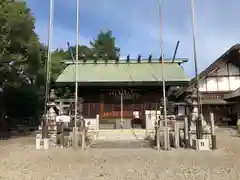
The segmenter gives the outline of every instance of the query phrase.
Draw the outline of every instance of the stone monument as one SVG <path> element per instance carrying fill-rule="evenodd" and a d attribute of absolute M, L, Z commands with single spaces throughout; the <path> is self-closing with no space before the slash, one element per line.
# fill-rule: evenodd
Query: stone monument
<path fill-rule="evenodd" d="M 210 133 L 210 127 L 205 121 L 201 112 L 199 112 L 199 105 L 197 91 L 196 87 L 192 87 L 194 88 L 189 88 L 186 92 L 187 94 L 186 99 L 187 105 L 188 103 L 189 117 L 189 125 L 188 129 L 190 137 L 189 136 L 190 144 L 193 147 L 197 146 L 196 147 L 196 149 L 199 150 L 206 150 L 210 149 L 209 144 L 209 139 L 207 138 L 208 139 L 203 138 L 203 134 Z M 192 136 L 196 133 L 196 135 L 198 132 L 200 137 Z M 197 123 L 200 123 L 198 125 L 197 127 Z M 198 130 L 197 132 L 197 128 L 199 128 Z"/>
<path fill-rule="evenodd" d="M 43 140 L 44 148 L 44 149 L 48 149 L 50 146 L 56 146 L 57 136 L 56 118 L 57 117 L 56 110 L 56 108 L 57 110 L 55 101 L 56 99 L 56 95 L 54 89 L 51 89 L 50 92 L 49 97 L 49 101 L 47 103 L 47 109 L 46 120 L 48 132 L 48 138 L 45 140 Z"/>

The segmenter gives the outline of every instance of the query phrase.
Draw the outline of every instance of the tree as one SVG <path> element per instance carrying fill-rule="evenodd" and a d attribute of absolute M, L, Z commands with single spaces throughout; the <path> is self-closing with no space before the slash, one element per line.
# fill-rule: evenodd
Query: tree
<path fill-rule="evenodd" d="M 24 2 L 18 2 L 11 0 L 1 0 L 0 11 L 0 84 L 4 86 L 3 101 L 5 102 L 3 105 L 8 117 L 16 117 L 31 116 L 31 115 L 36 117 L 36 113 L 39 106 L 38 103 L 38 98 L 37 94 L 42 83 L 39 79 L 41 72 L 44 67 L 42 63 L 46 61 L 45 53 L 42 52 L 44 48 L 40 43 L 38 37 L 34 31 L 35 20 L 30 11 Z M 16 106 L 19 108 L 11 108 Z"/>
<path fill-rule="evenodd" d="M 6 81 L 10 84 L 14 86 L 19 86 L 23 83 L 27 83 L 33 81 L 35 77 L 34 73 L 39 63 L 39 55 L 40 45 L 39 40 L 37 36 L 34 31 L 34 26 L 35 20 L 30 11 L 26 6 L 26 3 L 22 2 L 17 2 L 10 0 L 6 0 L 1 2 L 0 11 L 0 72 L 0 78 L 1 76 L 0 82 Z"/>
<path fill-rule="evenodd" d="M 51 59 L 51 70 L 50 68 L 51 74 L 51 80 L 54 81 L 55 81 L 60 74 L 65 68 L 66 66 L 63 62 L 63 61 L 68 59 L 69 58 L 69 54 L 68 52 L 63 50 L 64 49 L 59 49 L 55 50 L 52 54 Z"/>
<path fill-rule="evenodd" d="M 91 48 L 94 54 L 97 59 L 104 59 L 109 60 L 116 59 L 120 52 L 120 48 L 116 47 L 115 42 L 115 37 L 113 37 L 112 33 L 113 32 L 109 30 L 105 32 L 101 30 L 97 37 L 98 38 L 90 42 L 91 46 Z"/>
<path fill-rule="evenodd" d="M 77 48 L 79 48 L 78 50 L 79 56 L 79 60 L 83 60 L 84 59 L 86 60 L 93 59 L 93 53 L 92 49 L 85 45 L 81 45 Z M 71 53 L 72 52 L 73 59 L 75 59 L 76 51 L 76 46 L 71 46 L 67 52 L 64 53 L 67 53 L 67 60 L 72 60 Z"/>

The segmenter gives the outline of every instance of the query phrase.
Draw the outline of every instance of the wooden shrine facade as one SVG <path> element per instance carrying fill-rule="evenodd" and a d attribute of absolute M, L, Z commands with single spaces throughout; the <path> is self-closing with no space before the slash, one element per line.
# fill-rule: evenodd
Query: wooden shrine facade
<path fill-rule="evenodd" d="M 166 84 L 166 92 L 168 92 L 170 86 L 188 86 L 189 79 L 180 65 L 188 60 L 184 59 L 165 59 L 164 68 L 162 65 L 159 59 L 155 59 L 137 60 L 122 60 L 116 61 L 117 60 L 102 61 L 89 61 L 79 62 L 78 82 L 79 88 L 78 96 L 84 99 L 83 114 L 85 118 L 95 118 L 97 114 L 100 116 L 100 120 L 118 119 L 122 118 L 127 119 L 132 119 L 134 111 L 138 112 L 140 118 L 145 119 L 145 110 L 154 110 L 159 109 L 161 103 L 160 100 L 163 94 L 162 87 L 163 78 L 162 75 L 162 70 L 164 69 L 164 77 Z M 64 87 L 68 86 L 73 94 L 75 83 L 75 64 L 70 63 L 61 74 L 56 81 L 56 85 L 65 92 Z M 75 99 L 72 97 L 68 97 L 65 98 Z M 64 93 L 62 93 L 61 98 L 62 98 Z"/>
<path fill-rule="evenodd" d="M 122 117 L 125 119 L 132 119 L 134 111 L 138 111 L 140 118 L 144 118 L 145 110 L 154 110 L 159 109 L 161 104 L 162 92 L 162 87 L 148 87 L 150 86 L 139 87 L 85 87 L 87 86 L 79 88 L 79 97 L 83 98 L 84 101 L 83 106 L 83 113 L 84 117 L 89 118 L 95 118 L 98 113 L 101 120 L 108 119 L 119 119 Z M 71 98 L 67 98 L 69 103 L 74 101 L 73 95 Z M 64 107 L 69 108 L 69 104 Z M 66 99 L 65 97 L 61 99 Z M 168 90 L 168 87 L 165 89 Z"/>

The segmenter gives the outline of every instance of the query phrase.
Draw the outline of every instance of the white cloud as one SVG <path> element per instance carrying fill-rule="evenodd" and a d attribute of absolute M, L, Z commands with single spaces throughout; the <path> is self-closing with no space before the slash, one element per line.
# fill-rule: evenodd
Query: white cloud
<path fill-rule="evenodd" d="M 157 0 L 94 0 L 81 0 L 81 17 L 82 21 L 89 21 L 82 24 L 81 28 L 85 34 L 81 32 L 81 38 L 84 43 L 88 43 L 89 39 L 96 35 L 91 32 L 96 32 L 100 29 L 112 29 L 117 38 L 117 44 L 119 45 L 124 56 L 131 52 L 135 56 L 140 53 L 146 56 L 151 52 L 156 56 L 159 56 L 159 24 L 157 8 Z M 240 37 L 240 24 L 238 21 L 240 2 L 239 0 L 210 0 L 200 0 L 196 2 L 196 31 L 197 51 L 200 70 L 205 68 L 215 60 L 230 47 L 239 41 Z M 189 62 L 184 66 L 188 74 L 192 76 L 194 67 L 193 65 L 192 38 L 191 26 L 190 5 L 189 0 L 164 0 L 164 41 L 166 57 L 172 57 L 176 42 L 180 39 L 180 44 L 177 57 L 189 57 Z M 67 39 L 74 44 L 75 36 L 74 29 L 70 29 L 65 26 L 63 21 L 62 24 L 56 24 L 55 30 L 54 47 L 65 47 Z M 65 0 L 57 0 L 58 8 L 65 8 L 65 11 L 72 12 L 73 18 L 75 15 L 75 0 L 68 0 L 68 4 Z M 46 39 L 47 35 L 42 35 L 41 24 L 37 26 L 41 35 L 41 39 Z"/>

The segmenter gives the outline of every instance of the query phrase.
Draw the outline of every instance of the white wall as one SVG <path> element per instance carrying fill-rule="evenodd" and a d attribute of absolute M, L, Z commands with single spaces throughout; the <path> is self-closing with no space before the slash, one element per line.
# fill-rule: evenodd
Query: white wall
<path fill-rule="evenodd" d="M 199 90 L 202 91 L 231 91 L 235 90 L 240 87 L 240 69 L 236 66 L 230 63 L 227 66 L 227 64 L 221 68 L 220 68 L 208 76 L 207 78 L 200 80 L 199 85 Z"/>

